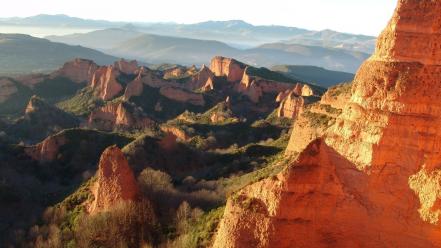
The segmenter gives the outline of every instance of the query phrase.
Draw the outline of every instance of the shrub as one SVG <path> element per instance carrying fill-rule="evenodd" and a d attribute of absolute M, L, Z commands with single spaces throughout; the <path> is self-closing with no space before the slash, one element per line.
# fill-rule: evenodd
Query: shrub
<path fill-rule="evenodd" d="M 150 245 L 154 243 L 157 230 L 157 222 L 152 207 L 148 201 L 143 201 L 139 202 L 122 202 L 109 212 L 103 212 L 92 216 L 84 215 L 79 220 L 75 230 L 75 242 L 78 247 L 139 247 L 142 245 Z"/>

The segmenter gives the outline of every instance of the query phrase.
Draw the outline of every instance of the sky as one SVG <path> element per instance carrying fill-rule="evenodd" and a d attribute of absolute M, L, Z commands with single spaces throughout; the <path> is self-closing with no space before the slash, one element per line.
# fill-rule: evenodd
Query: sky
<path fill-rule="evenodd" d="M 6 2 L 0 9 L 0 17 L 24 17 L 42 14 L 64 14 L 80 18 L 135 22 L 162 22 L 195 23 L 210 20 L 222 21 L 227 20 L 243 20 L 255 25 L 282 25 L 316 30 L 331 29 L 338 31 L 359 34 L 378 35 L 386 25 L 392 14 L 396 4 L 396 0 L 220 0 L 216 1 L 200 0 L 10 0 Z"/>

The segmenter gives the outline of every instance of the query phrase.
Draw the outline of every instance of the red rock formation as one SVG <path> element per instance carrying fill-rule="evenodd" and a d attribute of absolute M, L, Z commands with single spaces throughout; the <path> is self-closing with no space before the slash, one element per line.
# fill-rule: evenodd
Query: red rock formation
<path fill-rule="evenodd" d="M 322 104 L 328 105 L 334 108 L 339 109 L 343 109 L 344 107 L 349 101 L 351 97 L 351 88 L 352 84 L 351 84 L 345 83 L 347 84 L 342 84 L 332 87 L 322 96 L 321 101 Z"/>
<path fill-rule="evenodd" d="M 210 71 L 211 70 L 204 65 L 203 65 L 199 72 L 192 76 L 186 87 L 191 90 L 200 90 L 204 92 L 209 91 L 214 89 L 214 74 Z"/>
<path fill-rule="evenodd" d="M 54 161 L 57 157 L 58 156 L 60 147 L 66 144 L 67 142 L 66 138 L 63 136 L 49 136 L 48 138 L 34 146 L 26 147 L 24 149 L 25 153 L 32 158 L 41 162 L 49 162 Z"/>
<path fill-rule="evenodd" d="M 170 87 L 164 87 L 160 88 L 160 94 L 170 99 L 175 101 L 188 103 L 199 106 L 204 106 L 205 102 L 202 94 L 199 94 L 191 92 L 185 91 L 184 89 L 168 86 Z"/>
<path fill-rule="evenodd" d="M 117 80 L 117 78 L 120 74 L 119 70 L 115 69 L 112 65 L 107 67 L 100 67 L 94 74 L 92 80 L 90 84 L 94 91 L 97 96 L 106 101 L 110 100 L 120 93 L 124 89 L 121 85 Z"/>
<path fill-rule="evenodd" d="M 215 76 L 222 77 L 226 77 L 228 82 L 237 82 L 241 81 L 244 73 L 245 68 L 244 64 L 233 59 L 218 56 L 216 57 L 215 57 L 211 60 L 210 69 L 214 74 Z"/>
<path fill-rule="evenodd" d="M 135 106 L 131 106 L 127 103 L 122 102 L 120 103 L 110 103 L 105 106 L 95 110 L 89 115 L 86 125 L 91 128 L 97 128 L 101 130 L 109 131 L 119 129 L 143 129 L 151 127 L 155 122 L 142 114 L 142 111 L 137 110 Z"/>
<path fill-rule="evenodd" d="M 118 69 L 121 72 L 127 74 L 136 74 L 136 72 L 138 69 L 138 64 L 136 60 L 128 61 L 122 59 L 120 60 L 115 62 L 114 64 L 114 68 Z"/>
<path fill-rule="evenodd" d="M 128 100 L 133 96 L 140 96 L 142 93 L 144 88 L 142 80 L 143 73 L 141 72 L 139 72 L 137 77 L 131 82 L 128 84 L 125 90 L 124 95 L 124 100 Z"/>
<path fill-rule="evenodd" d="M 278 117 L 283 117 L 292 119 L 296 119 L 301 112 L 302 112 L 305 105 L 305 99 L 301 96 L 296 95 L 293 91 L 287 97 L 282 100 L 278 109 L 277 112 Z"/>
<path fill-rule="evenodd" d="M 61 68 L 50 75 L 51 78 L 59 77 L 63 77 L 67 78 L 76 83 L 88 83 L 91 81 L 94 74 L 98 67 L 93 61 L 84 59 L 77 58 L 71 61 L 65 63 L 62 68 Z"/>
<path fill-rule="evenodd" d="M 187 141 L 191 139 L 191 136 L 187 134 L 184 130 L 178 128 L 178 127 L 171 126 L 167 126 L 163 125 L 165 126 L 161 126 L 161 131 L 162 131 L 167 134 L 170 134 L 174 136 L 182 141 Z"/>
<path fill-rule="evenodd" d="M 194 65 L 189 68 L 184 67 L 182 66 L 178 66 L 168 69 L 164 71 L 164 76 L 163 78 L 167 80 L 171 80 L 175 79 L 182 78 L 195 75 L 198 72 L 196 66 L 195 67 Z"/>
<path fill-rule="evenodd" d="M 235 85 L 235 89 L 239 92 L 247 96 L 253 103 L 258 103 L 261 97 L 265 94 L 271 93 L 272 94 L 278 94 L 282 92 L 286 91 L 292 88 L 292 84 L 288 83 L 279 82 L 268 80 L 263 79 L 258 77 L 250 76 L 248 72 L 249 68 L 247 67 L 243 74 L 240 84 Z"/>
<path fill-rule="evenodd" d="M 441 169 L 439 165 L 441 158 L 441 106 L 439 102 L 441 91 L 439 84 L 441 76 L 441 58 L 435 48 L 439 46 L 441 30 L 441 2 L 430 0 L 400 0 L 394 16 L 378 41 L 376 53 L 362 65 L 355 78 L 351 98 L 333 126 L 326 131 L 324 139 L 314 142 L 303 151 L 296 162 L 276 178 L 268 179 L 245 188 L 234 198 L 229 200 L 214 247 L 284 247 L 441 247 L 441 180 Z"/>
<path fill-rule="evenodd" d="M 6 101 L 18 91 L 18 90 L 15 84 L 10 80 L 6 78 L 2 78 L 4 79 L 0 79 L 0 103 L 2 103 Z"/>
<path fill-rule="evenodd" d="M 307 96 L 305 97 L 312 96 L 316 95 L 314 91 L 310 86 L 305 84 L 306 85 L 303 85 L 301 93 L 301 96 Z"/>
<path fill-rule="evenodd" d="M 132 169 L 129 167 L 128 162 L 121 150 L 117 146 L 113 146 L 106 149 L 101 156 L 99 163 L 99 166 L 97 174 L 97 180 L 92 190 L 94 195 L 94 199 L 88 211 L 93 214 L 102 211 L 111 210 L 113 206 L 122 201 L 136 201 L 139 196 L 139 191 Z"/>

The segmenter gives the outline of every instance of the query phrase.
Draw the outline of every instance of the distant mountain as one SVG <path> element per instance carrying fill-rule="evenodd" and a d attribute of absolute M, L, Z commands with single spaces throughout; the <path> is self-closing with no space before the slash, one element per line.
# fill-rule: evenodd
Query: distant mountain
<path fill-rule="evenodd" d="M 137 37 L 144 34 L 135 30 L 129 26 L 125 26 L 124 28 L 113 28 L 102 30 L 93 31 L 85 34 L 74 34 L 62 36 L 49 36 L 45 38 L 55 42 L 59 42 L 72 45 L 79 45 L 91 48 L 103 50 L 112 48 L 117 46 L 121 43 L 126 41 Z"/>
<path fill-rule="evenodd" d="M 217 40 L 236 47 L 244 48 L 248 48 L 265 43 L 278 41 L 288 39 L 292 37 L 309 31 L 307 30 L 294 27 L 276 26 L 255 26 L 240 20 L 232 20 L 230 21 L 210 21 L 193 24 L 179 24 L 171 23 L 163 24 L 157 23 L 146 25 L 141 25 L 140 30 L 148 33 L 169 36 L 175 36 L 189 38 L 211 40 Z"/>
<path fill-rule="evenodd" d="M 231 47 L 221 42 L 215 41 L 182 38 L 145 34 L 138 37 L 123 42 L 109 50 L 108 52 L 118 56 L 131 58 L 141 60 L 152 63 L 161 63 L 165 62 L 170 63 L 174 63 L 186 65 L 197 64 L 207 64 L 213 56 L 217 55 L 230 56 L 236 55 L 242 53 L 242 51 Z"/>
<path fill-rule="evenodd" d="M 45 39 L 36 38 L 31 36 L 18 34 L 0 34 L 0 74 L 17 74 L 43 72 L 50 71 L 62 66 L 64 62 L 79 57 L 93 60 L 100 64 L 109 64 L 116 60 L 116 58 L 95 50 L 79 46 L 72 46 L 60 43 L 56 43 Z"/>
<path fill-rule="evenodd" d="M 329 48 L 317 46 L 296 45 L 280 43 L 269 43 L 255 48 L 242 50 L 232 47 L 227 44 L 218 41 L 194 39 L 148 34 L 144 34 L 137 29 L 115 28 L 102 30 L 82 34 L 78 34 L 63 36 L 52 36 L 48 38 L 54 41 L 62 42 L 73 45 L 80 45 L 96 49 L 108 54 L 115 56 L 139 60 L 155 64 L 166 63 L 188 65 L 197 64 L 195 65 L 207 64 L 213 56 L 219 55 L 227 57 L 234 57 L 254 66 L 262 66 L 269 67 L 282 64 L 299 65 L 309 65 L 323 67 L 327 69 L 350 72 L 354 72 L 362 62 L 369 54 L 336 48 Z M 215 27 L 222 24 L 214 22 L 199 25 Z M 247 24 L 239 22 L 232 26 L 247 26 Z"/>
<path fill-rule="evenodd" d="M 61 15 L 50 15 L 43 14 L 34 16 L 22 18 L 12 17 L 14 18 L 4 18 L 0 19 L 0 25 L 22 25 L 35 26 L 58 27 L 73 27 L 96 28 L 105 28 L 112 27 L 119 24 L 123 26 L 123 23 L 113 22 L 101 20 L 91 20 L 78 18 L 60 14 Z"/>
<path fill-rule="evenodd" d="M 271 68 L 271 70 L 279 72 L 289 77 L 294 78 L 300 78 L 306 82 L 318 85 L 325 87 L 329 87 L 337 84 L 343 82 L 347 82 L 352 81 L 355 75 L 354 74 L 337 71 L 333 71 L 327 70 L 323 68 L 312 66 L 306 66 L 284 65 L 278 65 Z"/>
<path fill-rule="evenodd" d="M 253 49 L 247 50 L 247 55 L 246 59 L 242 58 L 242 60 L 252 63 L 254 62 L 264 66 L 270 67 L 276 64 L 307 65 L 319 66 L 327 69 L 347 72 L 351 73 L 356 71 L 363 61 L 367 59 L 369 55 L 365 53 L 352 51 L 343 49 L 321 47 L 317 46 L 309 46 L 294 44 L 272 43 L 270 44 L 266 44 Z"/>
<path fill-rule="evenodd" d="M 40 27 L 51 27 L 58 28 L 62 27 L 73 28 L 103 29 L 112 28 L 120 28 L 128 25 L 134 27 L 140 32 L 166 36 L 174 36 L 176 37 L 220 41 L 237 48 L 249 48 L 261 45 L 265 43 L 284 42 L 284 43 L 330 47 L 372 53 L 375 46 L 375 37 L 342 33 L 330 30 L 316 31 L 293 27 L 271 25 L 261 26 L 256 26 L 240 20 L 220 21 L 209 21 L 192 24 L 162 23 L 143 23 L 113 22 L 101 20 L 91 20 L 72 17 L 64 15 L 37 15 L 37 16 L 22 18 L 0 18 L 0 25 L 10 25 Z"/>
<path fill-rule="evenodd" d="M 288 40 L 282 42 L 289 44 L 299 44 L 313 46 L 318 46 L 334 48 L 340 48 L 353 51 L 359 51 L 371 54 L 374 52 L 376 38 L 371 36 L 359 35 L 350 34 L 337 32 L 332 30 L 324 30 L 322 31 L 312 31 L 307 33 L 303 33 L 295 36 Z"/>

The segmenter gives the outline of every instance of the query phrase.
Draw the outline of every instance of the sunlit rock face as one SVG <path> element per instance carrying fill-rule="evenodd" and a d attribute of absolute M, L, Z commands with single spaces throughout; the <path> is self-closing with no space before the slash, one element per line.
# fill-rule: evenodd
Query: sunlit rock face
<path fill-rule="evenodd" d="M 119 94 L 123 89 L 122 85 L 117 81 L 117 79 L 121 72 L 113 66 L 108 66 L 104 67 L 100 67 L 94 74 L 91 81 L 90 86 L 94 89 L 95 95 L 105 101 L 110 100 Z"/>
<path fill-rule="evenodd" d="M 140 130 L 148 128 L 154 125 L 154 121 L 149 118 L 143 114 L 141 110 L 140 110 L 128 103 L 123 102 L 119 103 L 109 103 L 106 105 L 93 111 L 89 116 L 87 121 L 84 125 L 89 128 L 96 128 L 100 130 L 112 131 L 113 130 L 140 129 Z"/>
<path fill-rule="evenodd" d="M 101 156 L 98 169 L 96 182 L 92 189 L 94 196 L 94 200 L 90 206 L 89 210 L 92 214 L 97 212 L 110 210 L 117 204 L 122 201 L 136 201 L 139 196 L 139 190 L 132 169 L 129 167 L 128 162 L 121 150 L 117 146 L 113 146 L 106 149 Z"/>
<path fill-rule="evenodd" d="M 248 186 L 228 201 L 224 217 L 214 243 L 214 247 L 245 247 L 248 243 L 255 247 L 441 247 L 441 224 L 440 220 L 441 206 L 441 110 L 441 62 L 440 58 L 441 1 L 425 0 L 400 0 L 392 20 L 380 37 L 375 54 L 361 66 L 355 78 L 350 99 L 344 106 L 342 114 L 336 119 L 335 124 L 324 132 L 324 137 L 311 143 L 285 171 L 276 177 Z"/>
<path fill-rule="evenodd" d="M 61 68 L 50 75 L 52 77 L 63 77 L 67 78 L 76 83 L 87 83 L 91 81 L 94 74 L 98 67 L 93 61 L 84 59 L 77 58 L 73 60 L 65 63 L 62 68 Z"/>
<path fill-rule="evenodd" d="M 220 77 L 226 77 L 227 81 L 232 82 L 236 82 L 241 81 L 244 74 L 245 68 L 247 66 L 233 59 L 218 56 L 216 57 L 215 57 L 211 60 L 210 69 L 214 74 L 215 76 Z"/>
<path fill-rule="evenodd" d="M 127 74 L 135 74 L 138 68 L 138 64 L 136 60 L 128 61 L 122 59 L 118 61 L 117 60 L 114 64 L 114 67 L 118 69 L 121 72 Z"/>

